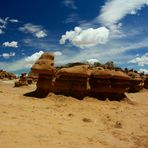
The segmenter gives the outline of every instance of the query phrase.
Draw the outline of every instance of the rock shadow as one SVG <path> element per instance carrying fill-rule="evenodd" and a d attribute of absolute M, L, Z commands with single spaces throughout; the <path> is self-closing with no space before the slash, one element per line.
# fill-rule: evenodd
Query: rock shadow
<path fill-rule="evenodd" d="M 89 97 L 93 97 L 99 100 L 105 101 L 107 99 L 111 101 L 120 101 L 125 100 L 123 99 L 127 97 L 123 94 L 119 94 L 109 93 L 103 94 L 105 93 L 101 93 L 95 94 L 96 93 L 89 95 Z"/>
<path fill-rule="evenodd" d="M 23 96 L 31 97 L 40 98 L 38 99 L 46 98 L 48 96 L 49 92 L 50 91 L 41 90 L 43 91 L 39 90 L 41 91 L 38 90 L 34 90 L 36 91 L 29 92 L 24 94 Z"/>

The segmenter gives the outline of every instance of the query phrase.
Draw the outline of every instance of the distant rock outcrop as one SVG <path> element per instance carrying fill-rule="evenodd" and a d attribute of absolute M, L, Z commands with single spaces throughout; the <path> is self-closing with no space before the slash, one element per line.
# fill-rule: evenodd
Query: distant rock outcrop
<path fill-rule="evenodd" d="M 130 77 L 126 74 L 120 71 L 111 70 L 107 69 L 94 69 L 91 74 L 89 81 L 90 87 L 91 87 L 90 91 L 90 95 L 96 97 L 96 96 L 102 98 L 112 98 L 116 97 L 118 99 L 119 97 L 119 99 L 124 96 L 124 92 L 126 92 L 127 91 L 129 87 L 129 83 Z"/>
<path fill-rule="evenodd" d="M 80 99 L 87 95 L 87 85 L 88 79 L 90 75 L 89 65 L 81 65 L 79 66 L 75 66 L 68 68 L 63 68 L 61 69 L 57 72 L 56 77 L 54 84 L 54 92 L 57 94 L 61 94 L 69 96 L 74 96 L 72 97 L 80 98 Z"/>
<path fill-rule="evenodd" d="M 27 86 L 28 84 L 27 77 L 27 73 L 22 73 L 21 76 L 20 76 L 18 81 L 16 82 L 15 83 L 14 87 Z"/>
<path fill-rule="evenodd" d="M 53 88 L 52 81 L 53 78 L 55 73 L 54 62 L 54 57 L 53 55 L 48 53 L 43 53 L 45 54 L 42 54 L 38 61 L 32 66 L 31 71 L 32 73 L 37 74 L 38 74 L 37 89 L 36 91 L 37 95 L 42 97 L 43 95 L 43 97 L 47 95 L 50 91 L 52 91 Z"/>
<path fill-rule="evenodd" d="M 16 75 L 12 73 L 2 70 L 0 70 L 0 79 L 4 79 L 11 80 L 16 79 Z"/>
<path fill-rule="evenodd" d="M 129 89 L 130 87 L 129 92 L 134 92 L 132 93 L 140 91 L 144 86 L 144 82 L 142 78 L 141 78 L 139 74 L 133 71 L 129 71 L 127 74 L 130 76 L 131 80 L 130 79 L 130 84 Z"/>

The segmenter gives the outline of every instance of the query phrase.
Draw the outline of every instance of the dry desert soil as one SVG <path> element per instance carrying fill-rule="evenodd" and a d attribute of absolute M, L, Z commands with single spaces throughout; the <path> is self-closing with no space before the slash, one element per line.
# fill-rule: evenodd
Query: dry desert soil
<path fill-rule="evenodd" d="M 141 92 L 132 94 L 126 94 L 131 101 L 104 101 L 98 100 L 94 98 L 86 97 L 82 100 L 78 100 L 72 97 L 58 96 L 53 94 L 49 94 L 49 96 L 43 99 L 39 99 L 34 97 L 25 96 L 26 93 L 31 92 L 37 87 L 33 85 L 18 88 L 14 88 L 14 81 L 0 81 L 0 148 L 147 148 L 148 146 L 148 90 L 142 90 Z"/>

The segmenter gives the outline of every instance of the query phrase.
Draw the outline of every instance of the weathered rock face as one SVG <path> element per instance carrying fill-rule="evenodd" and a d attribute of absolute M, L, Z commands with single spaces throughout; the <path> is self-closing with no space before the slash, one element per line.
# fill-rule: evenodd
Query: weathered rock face
<path fill-rule="evenodd" d="M 147 89 L 148 89 L 148 75 L 146 75 L 144 79 L 144 88 Z"/>
<path fill-rule="evenodd" d="M 32 73 L 40 75 L 38 77 L 37 85 L 37 89 L 36 92 L 38 96 L 43 97 L 47 95 L 48 95 L 49 92 L 52 91 L 53 85 L 52 87 L 52 82 L 54 75 L 55 71 L 54 66 L 54 56 L 48 53 L 43 53 L 45 54 L 42 54 L 38 61 L 33 65 L 31 69 Z"/>
<path fill-rule="evenodd" d="M 48 75 L 54 74 L 54 56 L 53 55 L 48 53 L 43 53 L 45 54 L 42 54 L 38 61 L 32 66 L 31 71 L 36 74 L 50 74 Z"/>
<path fill-rule="evenodd" d="M 138 73 L 136 73 L 131 71 L 127 73 L 129 74 L 127 75 L 129 75 L 131 79 L 130 82 L 130 86 L 129 84 L 130 87 L 129 92 L 137 92 L 141 90 L 144 86 L 144 81 L 143 80 Z"/>
<path fill-rule="evenodd" d="M 16 75 L 12 73 L 4 71 L 5 70 L 0 70 L 0 79 L 8 79 L 9 80 L 16 79 Z"/>
<path fill-rule="evenodd" d="M 89 82 L 91 88 L 90 91 L 90 95 L 96 97 L 106 98 L 119 97 L 119 98 L 123 96 L 124 92 L 126 92 L 128 90 L 130 77 L 126 74 L 120 71 L 111 70 L 105 69 L 104 70 L 94 69 L 91 74 Z"/>
<path fill-rule="evenodd" d="M 72 97 L 80 98 L 80 99 L 87 95 L 87 81 L 90 74 L 89 67 L 88 65 L 79 65 L 81 66 L 76 66 L 69 68 L 63 68 L 57 72 L 56 77 L 56 79 L 54 83 L 54 92 L 57 94 L 61 94 L 69 96 L 74 96 Z"/>

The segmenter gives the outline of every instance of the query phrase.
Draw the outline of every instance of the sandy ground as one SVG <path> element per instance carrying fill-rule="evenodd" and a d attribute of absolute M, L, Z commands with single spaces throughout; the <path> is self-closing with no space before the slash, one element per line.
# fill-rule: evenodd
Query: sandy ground
<path fill-rule="evenodd" d="M 26 87 L 16 88 L 13 87 L 13 81 L 5 82 L 0 81 L 0 148 L 147 148 L 148 146 L 148 91 L 146 90 L 139 93 L 131 94 L 126 94 L 134 103 L 130 103 L 126 101 L 119 102 L 115 101 L 102 101 L 92 98 L 87 97 L 81 101 L 71 97 L 57 96 L 51 93 L 48 98 L 43 99 L 39 99 L 31 97 L 27 97 L 23 95 L 36 89 L 34 85 Z"/>

